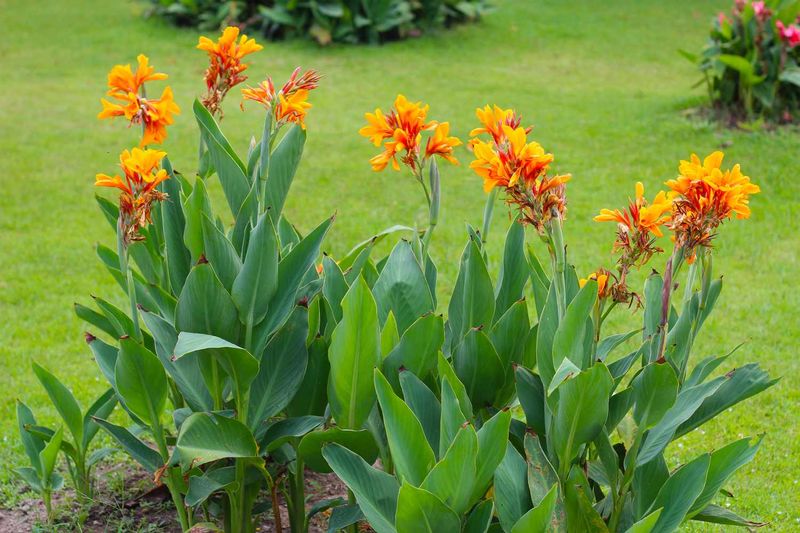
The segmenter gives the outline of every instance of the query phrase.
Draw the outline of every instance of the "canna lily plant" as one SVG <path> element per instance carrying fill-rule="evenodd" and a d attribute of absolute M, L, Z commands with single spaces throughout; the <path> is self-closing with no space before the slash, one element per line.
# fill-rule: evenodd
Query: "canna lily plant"
<path fill-rule="evenodd" d="M 166 140 L 166 129 L 177 110 L 165 88 L 161 100 L 147 100 L 144 84 L 165 79 L 140 55 L 138 70 L 116 66 L 108 78 L 116 114 L 144 127 L 141 145 L 121 153 L 119 175 L 97 174 L 96 185 L 120 190 L 118 203 L 98 195 L 98 205 L 117 232 L 117 250 L 99 244 L 97 254 L 129 299 L 125 312 L 102 297 L 74 309 L 94 329 L 85 338 L 111 390 L 84 415 L 45 369 L 35 368 L 79 446 L 71 456 L 60 432 L 41 430 L 24 404 L 18 408 L 22 437 L 34 468 L 20 472 L 46 499 L 60 484 L 55 459 L 59 448 L 86 468 L 87 433 L 99 427 L 170 492 L 180 527 L 250 533 L 268 515 L 280 531 L 284 506 L 292 532 L 306 532 L 313 515 L 330 510 L 329 529 L 354 531 L 363 520 L 378 532 L 674 531 L 686 519 L 751 527 L 757 525 L 713 503 L 729 478 L 754 456 L 761 439 L 746 438 L 681 465 L 669 465 L 664 454 L 671 442 L 774 383 L 755 363 L 719 374 L 728 356 L 695 360 L 693 343 L 719 298 L 722 282 L 712 276 L 712 242 L 725 220 L 749 217 L 749 197 L 759 191 L 738 165 L 723 170 L 721 153 L 680 163 L 679 175 L 648 203 L 641 183 L 626 210 L 603 209 L 596 220 L 616 223 L 617 264 L 580 278 L 569 263 L 564 235 L 569 175 L 553 173 L 554 156 L 533 139 L 516 111 L 491 105 L 477 110 L 478 125 L 467 145 L 474 157 L 469 166 L 483 181 L 488 197 L 480 229 L 469 225 L 454 290 L 441 302 L 431 236 L 438 222 L 441 193 L 438 158 L 457 165 L 455 150 L 463 142 L 450 134 L 450 123 L 429 120 L 429 106 L 398 95 L 390 111 L 367 113 L 362 135 L 384 150 L 369 161 L 374 171 L 405 166 L 422 188 L 429 216 L 426 228 L 394 225 L 357 244 L 341 259 L 319 254 L 334 217 L 324 218 L 305 236 L 288 220 L 283 208 L 304 149 L 310 95 L 322 80 L 316 72 L 296 70 L 280 88 L 270 78 L 242 90 L 243 100 L 260 104 L 265 118 L 261 135 L 241 158 L 220 129 L 223 100 L 245 78 L 243 58 L 262 47 L 229 27 L 217 42 L 202 37 L 197 47 L 208 53 L 207 94 L 191 107 L 201 135 L 195 179 L 179 172 L 164 151 L 147 147 Z M 348 497 L 307 504 L 305 471 L 337 474 L 348 487 Z M 510 209 L 511 220 L 496 267 L 485 240 L 499 196 Z M 673 250 L 662 271 L 649 276 L 641 295 L 630 287 L 629 274 L 661 257 L 660 238 L 671 233 Z M 643 328 L 610 335 L 604 327 L 610 312 L 641 309 Z M 219 211 L 208 196 L 208 184 L 219 179 L 226 203 Z M 377 258 L 378 243 L 398 237 L 387 256 Z M 128 421 L 108 420 L 117 401 Z"/>

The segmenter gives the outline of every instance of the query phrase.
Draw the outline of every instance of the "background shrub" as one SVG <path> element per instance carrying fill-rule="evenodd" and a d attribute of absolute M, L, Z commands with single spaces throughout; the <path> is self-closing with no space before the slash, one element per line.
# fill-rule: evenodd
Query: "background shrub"
<path fill-rule="evenodd" d="M 458 23 L 478 20 L 489 8 L 488 0 L 151 0 L 153 6 L 147 13 L 162 16 L 180 26 L 195 26 L 204 30 L 216 29 L 229 24 L 241 25 L 251 30 L 261 30 L 268 38 L 310 36 L 321 44 L 333 42 L 355 43 L 364 42 L 374 43 L 398 39 Z"/>
<path fill-rule="evenodd" d="M 732 121 L 762 117 L 783 122 L 797 121 L 800 106 L 800 27 L 797 22 L 800 17 L 800 2 L 793 0 L 780 0 L 748 2 L 737 0 L 730 13 L 720 12 L 714 20 L 707 45 L 699 55 L 682 52 L 686 57 L 697 64 L 703 73 L 711 101 L 716 108 Z"/>

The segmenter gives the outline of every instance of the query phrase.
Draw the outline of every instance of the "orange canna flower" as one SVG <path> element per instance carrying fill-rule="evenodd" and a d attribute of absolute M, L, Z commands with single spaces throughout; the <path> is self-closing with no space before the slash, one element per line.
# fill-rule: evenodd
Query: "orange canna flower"
<path fill-rule="evenodd" d="M 312 106 L 307 100 L 310 91 L 317 88 L 321 77 L 314 70 L 310 70 L 298 77 L 301 68 L 299 66 L 277 94 L 272 79 L 268 78 L 253 88 L 242 89 L 243 99 L 258 102 L 268 108 L 273 108 L 274 117 L 279 126 L 284 123 L 293 122 L 305 129 L 305 117 L 307 112 Z"/>
<path fill-rule="evenodd" d="M 675 197 L 670 227 L 675 233 L 676 244 L 685 248 L 685 254 L 691 263 L 694 257 L 697 246 L 709 246 L 719 225 L 731 218 L 745 219 L 750 217 L 749 196 L 760 192 L 760 188 L 751 182 L 750 178 L 742 173 L 740 165 L 736 164 L 730 169 L 724 171 L 721 167 L 724 155 L 721 151 L 715 151 L 702 161 L 693 153 L 689 161 L 681 161 L 679 167 L 679 176 L 675 179 L 665 182 Z"/>
<path fill-rule="evenodd" d="M 159 168 L 162 158 L 166 156 L 166 152 L 149 149 L 134 148 L 130 151 L 125 149 L 120 156 L 120 166 L 123 172 L 123 176 L 102 174 L 97 174 L 95 186 L 118 188 L 121 192 L 119 200 L 120 214 L 119 221 L 125 244 L 144 238 L 138 233 L 139 228 L 146 227 L 151 221 L 151 207 L 153 202 L 163 200 L 168 196 L 156 188 L 161 183 L 169 178 L 167 171 Z"/>
<path fill-rule="evenodd" d="M 208 91 L 202 102 L 205 107 L 213 114 L 218 113 L 222 115 L 221 106 L 222 102 L 229 90 L 248 78 L 242 74 L 249 66 L 241 61 L 245 56 L 264 48 L 254 40 L 244 35 L 239 35 L 240 31 L 238 27 L 228 25 L 216 43 L 203 35 L 199 39 L 197 48 L 208 53 L 210 64 L 205 74 L 205 79 Z"/>
<path fill-rule="evenodd" d="M 453 164 L 458 164 L 457 160 L 453 155 L 453 151 L 454 147 L 461 145 L 462 141 L 456 137 L 449 136 L 449 129 L 450 127 L 448 122 L 442 122 L 436 126 L 433 134 L 428 140 L 426 147 L 426 157 L 430 157 L 437 155 L 443 158 Z"/>
<path fill-rule="evenodd" d="M 159 99 L 149 99 L 145 96 L 144 83 L 148 81 L 167 79 L 167 74 L 156 73 L 154 67 L 150 66 L 146 56 L 138 55 L 138 70 L 134 73 L 129 65 L 115 65 L 108 75 L 108 95 L 117 101 L 115 103 L 101 98 L 102 111 L 98 114 L 98 119 L 124 117 L 132 124 L 141 124 L 144 131 L 140 146 L 163 143 L 167 136 L 166 127 L 174 122 L 174 115 L 179 114 L 181 110 L 174 101 L 172 90 L 169 86 L 164 89 Z"/>
<path fill-rule="evenodd" d="M 503 109 L 496 105 L 492 106 L 486 105 L 485 107 L 476 109 L 476 116 L 483 126 L 474 129 L 470 132 L 470 136 L 475 137 L 482 134 L 490 134 L 497 144 L 503 136 L 503 126 L 508 126 L 515 130 L 521 125 L 521 117 L 517 116 L 513 109 Z M 525 128 L 526 133 L 530 132 L 532 128 Z"/>
<path fill-rule="evenodd" d="M 417 176 L 425 161 L 420 159 L 420 146 L 422 139 L 422 132 L 435 130 L 426 147 L 425 158 L 437 155 L 453 163 L 458 163 L 452 155 L 453 147 L 460 145 L 461 141 L 455 137 L 449 137 L 449 124 L 442 128 L 436 121 L 427 121 L 428 105 L 424 105 L 420 102 L 410 102 L 404 95 L 397 95 L 393 107 L 386 115 L 379 109 L 365 115 L 368 124 L 359 130 L 360 134 L 368 138 L 376 146 L 384 145 L 384 151 L 370 160 L 373 170 L 382 171 L 391 162 L 394 169 L 399 170 L 398 156 Z"/>
<path fill-rule="evenodd" d="M 611 275 L 607 270 L 601 268 L 589 275 L 588 278 L 583 278 L 579 280 L 579 287 L 584 287 L 588 280 L 595 280 L 598 284 L 598 299 L 602 300 L 610 294 L 609 290 L 611 289 L 610 285 L 608 282 Z"/>

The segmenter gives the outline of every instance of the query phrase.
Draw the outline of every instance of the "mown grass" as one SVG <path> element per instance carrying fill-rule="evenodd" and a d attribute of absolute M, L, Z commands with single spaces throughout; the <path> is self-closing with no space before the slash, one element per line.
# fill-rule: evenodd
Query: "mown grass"
<path fill-rule="evenodd" d="M 687 119 L 681 111 L 702 101 L 702 93 L 690 88 L 698 75 L 675 51 L 701 47 L 709 20 L 728 0 L 565 2 L 497 0 L 497 11 L 480 24 L 381 47 L 332 47 L 323 49 L 303 41 L 270 44 L 251 61 L 253 82 L 267 72 L 281 80 L 297 65 L 319 70 L 324 76 L 308 120 L 309 139 L 286 213 L 304 231 L 335 211 L 339 215 L 325 249 L 337 255 L 385 226 L 424 220 L 423 198 L 415 183 L 402 173 L 372 174 L 366 161 L 375 151 L 357 132 L 365 111 L 388 106 L 398 91 L 431 104 L 431 118 L 450 121 L 455 134 L 465 137 L 474 124 L 473 108 L 489 103 L 515 107 L 536 126 L 533 136 L 556 155 L 558 171 L 572 173 L 567 237 L 571 259 L 582 273 L 611 261 L 612 226 L 591 222 L 599 207 L 623 205 L 638 179 L 652 190 L 674 175 L 679 159 L 725 146 L 728 159 L 738 161 L 763 189 L 752 203 L 753 219 L 726 225 L 717 243 L 715 264 L 726 285 L 720 304 L 695 351 L 697 357 L 726 352 L 741 341 L 749 341 L 731 360 L 735 366 L 754 359 L 783 380 L 767 393 L 734 409 L 674 447 L 676 459 L 716 447 L 740 436 L 768 432 L 758 457 L 733 480 L 731 508 L 785 531 L 800 529 L 798 395 L 798 239 L 796 217 L 800 211 L 797 157 L 800 139 L 796 130 L 749 134 Z M 8 506 L 18 500 L 19 490 L 9 469 L 24 462 L 14 418 L 14 398 L 23 398 L 49 424 L 55 415 L 29 368 L 33 358 L 59 375 L 86 405 L 104 386 L 81 336 L 86 326 L 73 315 L 72 304 L 96 294 L 119 299 L 121 295 L 92 253 L 94 242 L 112 243 L 112 234 L 93 202 L 93 174 L 114 171 L 118 152 L 134 143 L 137 135 L 118 122 L 95 120 L 108 68 L 145 52 L 159 69 L 167 72 L 182 112 L 165 145 L 176 167 L 191 175 L 195 168 L 197 132 L 191 113 L 191 100 L 203 90 L 204 55 L 194 49 L 198 33 L 139 18 L 142 3 L 93 0 L 0 2 L 4 22 L 0 42 L 0 192 L 0 388 L 6 391 L 1 403 L 0 493 Z M 443 215 L 434 243 L 444 293 L 453 285 L 466 222 L 479 223 L 484 201 L 479 180 L 463 166 L 443 168 Z M 260 111 L 239 112 L 235 94 L 228 103 L 223 129 L 242 152 L 260 127 Z M 495 249 L 508 220 L 498 213 L 489 239 Z M 620 329 L 641 319 L 620 314 L 613 324 Z"/>

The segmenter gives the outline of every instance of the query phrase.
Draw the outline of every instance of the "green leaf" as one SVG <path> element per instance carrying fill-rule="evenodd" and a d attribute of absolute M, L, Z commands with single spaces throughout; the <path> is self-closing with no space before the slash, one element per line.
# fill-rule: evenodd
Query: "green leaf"
<path fill-rule="evenodd" d="M 398 374 L 401 368 L 411 371 L 420 378 L 424 378 L 437 366 L 437 355 L 444 342 L 444 322 L 441 315 L 428 314 L 418 319 L 405 330 L 399 342 L 386 357 L 383 362 L 383 369 L 386 376 L 395 389 L 399 390 L 399 379 Z"/>
<path fill-rule="evenodd" d="M 242 204 L 250 189 L 249 181 L 246 175 L 246 167 L 236 154 L 228 141 L 222 133 L 212 115 L 199 101 L 195 100 L 193 110 L 212 161 L 223 188 L 231 213 L 235 214 L 239 213 Z"/>
<path fill-rule="evenodd" d="M 691 519 L 693 520 L 724 525 L 730 525 L 751 528 L 758 528 L 766 526 L 768 524 L 745 519 L 725 508 L 715 505 L 709 505 Z"/>
<path fill-rule="evenodd" d="M 82 449 L 87 450 L 99 429 L 99 427 L 92 418 L 96 417 L 104 419 L 110 416 L 117 404 L 118 400 L 114 389 L 110 388 L 97 398 L 82 417 L 83 434 L 82 445 Z"/>
<path fill-rule="evenodd" d="M 439 401 L 431 390 L 415 375 L 409 371 L 402 371 L 398 377 L 405 401 L 421 424 L 427 440 L 431 447 L 436 453 L 439 449 L 441 406 Z"/>
<path fill-rule="evenodd" d="M 258 222 L 251 233 L 244 262 L 241 270 L 233 283 L 231 295 L 234 302 L 239 311 L 240 318 L 243 323 L 255 325 L 263 320 L 269 309 L 269 304 L 277 289 L 278 277 L 278 244 L 275 230 L 269 217 L 265 214 L 260 217 Z"/>
<path fill-rule="evenodd" d="M 345 448 L 361 457 L 370 464 L 374 463 L 378 455 L 379 451 L 373 436 L 368 429 L 360 430 L 352 430 L 333 427 L 320 431 L 316 431 L 306 434 L 300 442 L 296 451 L 310 469 L 320 473 L 328 473 L 332 470 L 323 453 L 323 449 L 329 444 L 334 443 Z"/>
<path fill-rule="evenodd" d="M 441 412 L 439 436 L 439 443 L 438 456 L 443 457 L 461 427 L 466 421 L 463 411 L 456 394 L 453 388 L 450 384 L 450 378 L 444 375 L 441 379 Z"/>
<path fill-rule="evenodd" d="M 499 388 L 503 385 L 505 375 L 502 362 L 489 338 L 483 331 L 473 328 L 468 331 L 456 348 L 453 358 L 453 364 L 455 372 L 459 379 L 464 385 L 474 408 L 481 408 L 491 405 Z"/>
<path fill-rule="evenodd" d="M 340 321 L 342 315 L 341 302 L 349 287 L 342 271 L 334 260 L 326 255 L 323 259 L 322 263 L 323 271 L 323 294 L 325 298 L 330 305 L 336 322 Z"/>
<path fill-rule="evenodd" d="M 781 81 L 789 83 L 794 85 L 800 87 L 800 68 L 794 67 L 796 68 L 788 68 L 781 72 L 778 78 Z"/>
<path fill-rule="evenodd" d="M 329 355 L 331 369 L 328 382 L 328 396 L 333 416 L 339 425 L 345 428 L 359 429 L 364 424 L 375 402 L 375 391 L 373 385 L 373 371 L 381 362 L 379 341 L 380 336 L 376 303 L 363 277 L 355 281 L 342 302 L 343 317 L 333 332 Z"/>
<path fill-rule="evenodd" d="M 179 294 L 181 289 L 190 270 L 191 253 L 185 247 L 183 238 L 186 222 L 180 200 L 181 190 L 180 183 L 176 177 L 169 158 L 165 157 L 162 161 L 162 166 L 171 177 L 160 184 L 160 188 L 169 196 L 162 204 L 162 230 L 164 235 L 165 255 L 169 284 L 174 294 Z"/>
<path fill-rule="evenodd" d="M 216 336 L 199 333 L 180 332 L 175 348 L 175 358 L 179 359 L 185 356 L 196 353 L 206 357 L 212 357 L 218 362 L 233 381 L 238 400 L 244 398 L 252 383 L 259 371 L 259 361 L 245 349 Z"/>
<path fill-rule="evenodd" d="M 183 241 L 186 247 L 190 252 L 191 260 L 197 262 L 204 252 L 204 243 L 202 227 L 202 219 L 203 215 L 211 217 L 212 213 L 211 204 L 209 199 L 204 181 L 201 179 L 196 179 L 190 194 L 182 202 L 182 206 L 185 217 L 185 223 L 183 237 Z"/>
<path fill-rule="evenodd" d="M 39 474 L 43 487 L 52 487 L 54 478 L 52 477 L 55 469 L 59 451 L 60 451 L 63 435 L 63 429 L 60 425 L 51 438 L 42 449 L 39 454 L 39 459 L 41 467 Z"/>
<path fill-rule="evenodd" d="M 277 225 L 283 210 L 284 204 L 301 158 L 306 137 L 306 131 L 297 125 L 291 125 L 288 130 L 269 157 L 268 165 L 269 171 L 265 189 L 265 205 L 269 207 L 268 212 L 273 224 Z"/>
<path fill-rule="evenodd" d="M 753 459 L 763 439 L 763 435 L 752 444 L 753 439 L 747 438 L 741 439 L 712 452 L 706 481 L 702 492 L 693 504 L 688 513 L 689 518 L 701 512 L 712 502 L 724 485 L 733 474 Z"/>
<path fill-rule="evenodd" d="M 494 512 L 494 502 L 490 498 L 489 500 L 485 500 L 476 505 L 468 516 L 463 529 L 463 533 L 488 533 Z"/>
<path fill-rule="evenodd" d="M 324 423 L 324 418 L 320 416 L 304 416 L 300 417 L 286 418 L 272 424 L 267 428 L 259 442 L 262 454 L 273 450 L 295 438 L 301 438 Z"/>
<path fill-rule="evenodd" d="M 755 75 L 754 65 L 744 57 L 728 54 L 720 54 L 717 58 L 720 62 L 737 71 L 740 75 L 740 80 L 745 84 L 749 86 L 756 85 L 766 79 L 762 76 Z"/>
<path fill-rule="evenodd" d="M 269 342 L 262 356 L 259 368 L 251 387 L 250 398 L 250 406 L 248 410 L 248 424 L 253 430 L 263 421 L 277 414 L 287 406 L 301 385 L 308 362 L 308 351 L 305 343 L 308 326 L 308 309 L 298 306 L 290 319 L 278 331 Z"/>
<path fill-rule="evenodd" d="M 370 526 L 378 533 L 395 533 L 395 517 L 398 507 L 399 485 L 395 478 L 370 466 L 360 456 L 345 448 L 336 444 L 329 444 L 323 450 L 323 455 L 336 473 L 354 494 L 359 506 L 369 522 Z"/>
<path fill-rule="evenodd" d="M 164 461 L 158 452 L 150 447 L 127 430 L 121 426 L 117 426 L 103 419 L 97 418 L 93 418 L 94 422 L 104 429 L 121 447 L 149 473 L 154 473 L 160 469 L 163 465 Z"/>
<path fill-rule="evenodd" d="M 511 533 L 544 533 L 550 530 L 551 519 L 554 511 L 558 492 L 558 485 L 554 484 L 548 491 L 539 504 L 522 516 L 511 529 Z"/>
<path fill-rule="evenodd" d="M 546 390 L 549 386 L 555 373 L 554 356 L 553 345 L 555 336 L 559 326 L 559 322 L 557 302 L 557 295 L 555 289 L 555 285 L 551 284 L 544 307 L 540 313 L 537 329 L 536 346 L 536 358 L 538 373 Z"/>
<path fill-rule="evenodd" d="M 401 481 L 406 480 L 416 486 L 420 485 L 435 463 L 434 453 L 427 441 L 421 424 L 406 403 L 394 393 L 389 383 L 379 370 L 374 369 L 374 384 L 382 414 L 388 442 L 397 476 Z"/>
<path fill-rule="evenodd" d="M 626 530 L 626 533 L 650 533 L 655 526 L 661 514 L 662 509 L 657 509 L 649 514 L 645 517 L 632 525 L 631 527 Z"/>
<path fill-rule="evenodd" d="M 559 324 L 553 339 L 553 364 L 555 368 L 559 367 L 564 359 L 568 359 L 581 369 L 587 369 L 591 364 L 591 353 L 585 350 L 585 338 L 587 331 L 587 321 L 591 318 L 592 309 L 597 299 L 597 281 L 589 280 L 568 305 L 562 322 Z"/>
<path fill-rule="evenodd" d="M 35 491 L 41 493 L 44 489 L 38 473 L 36 469 L 31 467 L 16 467 L 13 471 L 26 483 Z"/>
<path fill-rule="evenodd" d="M 650 512 L 657 509 L 663 509 L 655 525 L 651 530 L 651 533 L 668 533 L 676 530 L 695 501 L 701 494 L 705 485 L 706 478 L 710 463 L 710 454 L 705 454 L 676 470 L 663 485 L 650 508 Z"/>
<path fill-rule="evenodd" d="M 211 335 L 233 342 L 238 340 L 240 328 L 237 310 L 231 297 L 213 271 L 209 264 L 201 263 L 194 267 L 187 278 L 178 300 L 176 311 L 176 329 L 181 332 L 190 332 Z"/>
<path fill-rule="evenodd" d="M 52 403 L 60 415 L 72 435 L 76 444 L 82 445 L 84 432 L 83 417 L 81 409 L 72 393 L 52 374 L 41 366 L 34 362 L 32 366 L 34 372 L 47 393 Z"/>
<path fill-rule="evenodd" d="M 44 449 L 45 443 L 41 438 L 29 432 L 25 427 L 36 426 L 36 420 L 32 412 L 29 407 L 19 400 L 17 400 L 16 407 L 19 431 L 23 447 L 32 465 L 37 473 L 41 471 L 40 453 Z"/>
<path fill-rule="evenodd" d="M 242 264 L 237 252 L 233 245 L 225 235 L 207 215 L 203 214 L 201 222 L 203 230 L 204 247 L 205 255 L 226 290 L 230 291 L 233 286 L 234 281 L 240 272 Z"/>
<path fill-rule="evenodd" d="M 163 368 L 156 355 L 137 342 L 130 338 L 122 338 L 120 342 L 120 348 L 115 367 L 115 379 L 117 392 L 125 403 L 126 407 L 150 426 L 156 425 L 165 407 L 168 391 L 167 378 Z"/>
<path fill-rule="evenodd" d="M 437 533 L 448 531 L 459 531 L 461 523 L 457 514 L 432 493 L 422 488 L 418 488 L 404 481 L 399 491 L 395 521 L 398 533 L 412 533 L 416 532 Z"/>
<path fill-rule="evenodd" d="M 490 420 L 489 418 L 477 432 L 478 444 L 476 462 L 476 473 L 472 497 L 473 501 L 482 497 L 490 486 L 494 473 L 506 454 L 506 445 L 508 441 L 509 430 L 512 418 L 509 410 L 498 411 Z"/>
<path fill-rule="evenodd" d="M 633 416 L 641 432 L 651 428 L 657 424 L 674 404 L 677 396 L 679 386 L 678 379 L 671 365 L 664 363 L 653 362 L 647 365 L 639 375 L 632 381 L 634 407 Z"/>
<path fill-rule="evenodd" d="M 568 479 L 564 485 L 564 504 L 567 523 L 570 531 L 579 531 L 589 533 L 609 533 L 608 527 L 592 503 L 589 483 L 581 468 L 575 467 L 571 471 Z"/>
<path fill-rule="evenodd" d="M 459 272 L 448 310 L 448 316 L 453 345 L 457 345 L 468 331 L 473 328 L 485 325 L 487 327 L 491 326 L 494 313 L 494 293 L 491 280 L 479 248 L 471 238 L 461 257 Z"/>
<path fill-rule="evenodd" d="M 545 434 L 545 393 L 544 386 L 539 376 L 526 368 L 518 366 L 515 371 L 517 393 L 519 401 L 525 415 L 527 426 L 531 428 L 538 434 Z"/>
<path fill-rule="evenodd" d="M 308 361 L 304 376 L 296 394 L 287 407 L 287 412 L 290 416 L 311 415 L 324 415 L 328 402 L 326 386 L 322 385 L 327 383 L 330 370 L 330 363 L 328 357 L 328 346 L 323 338 L 315 338 L 308 348 Z"/>
<path fill-rule="evenodd" d="M 209 462 L 227 458 L 249 458 L 258 456 L 258 450 L 256 442 L 250 430 L 242 422 L 214 413 L 194 413 L 187 418 L 182 425 L 176 444 L 176 451 L 185 471 L 189 469 Z"/>
<path fill-rule="evenodd" d="M 495 322 L 516 302 L 523 298 L 524 288 L 529 276 L 529 269 L 526 259 L 524 241 L 525 236 L 524 227 L 516 220 L 512 220 L 505 238 L 503 263 L 499 274 L 495 302 L 494 318 Z"/>
<path fill-rule="evenodd" d="M 725 378 L 718 378 L 712 381 L 692 387 L 686 388 L 680 391 L 674 404 L 664 415 L 658 424 L 649 431 L 639 451 L 636 462 L 637 467 L 643 465 L 659 455 L 673 438 L 678 427 L 695 413 L 704 400 L 720 388 Z"/>
<path fill-rule="evenodd" d="M 542 448 L 539 436 L 528 433 L 525 436 L 524 444 L 527 463 L 527 480 L 532 502 L 534 506 L 539 506 L 549 495 L 552 486 L 558 482 L 558 478 L 554 468 L 551 464 Z"/>
<path fill-rule="evenodd" d="M 566 381 L 557 389 L 558 400 L 554 415 L 552 430 L 550 436 L 555 453 L 559 460 L 559 472 L 566 473 L 569 465 L 576 457 L 580 446 L 592 440 L 603 427 L 607 419 L 609 399 L 613 385 L 613 380 L 609 371 L 602 363 L 597 363 L 589 369 Z"/>
<path fill-rule="evenodd" d="M 463 515 L 469 508 L 476 479 L 477 469 L 476 463 L 478 446 L 478 437 L 472 425 L 467 425 L 458 432 L 443 458 L 432 468 L 420 486 L 434 495 L 458 515 Z"/>
<path fill-rule="evenodd" d="M 185 498 L 185 504 L 190 507 L 195 507 L 201 504 L 205 501 L 214 493 L 231 487 L 235 483 L 236 469 L 235 465 L 216 469 L 209 470 L 202 475 L 193 476 L 189 478 L 188 491 Z"/>
<path fill-rule="evenodd" d="M 604 362 L 612 351 L 634 336 L 642 331 L 642 329 L 638 329 L 622 334 L 617 334 L 606 337 L 599 342 L 595 359 Z"/>
<path fill-rule="evenodd" d="M 526 350 L 529 344 L 530 324 L 526 300 L 522 299 L 513 303 L 505 313 L 496 322 L 489 334 L 492 343 L 503 366 L 504 375 L 503 386 L 495 395 L 494 404 L 500 407 L 504 407 L 513 400 L 515 388 L 514 377 L 514 369 L 515 365 L 531 366 L 535 364 L 535 352 L 530 358 L 526 358 Z"/>
<path fill-rule="evenodd" d="M 550 285 L 550 281 L 534 252 L 533 247 L 529 244 L 526 248 L 526 258 L 529 269 L 529 276 L 531 280 L 531 285 L 537 316 L 541 317 L 548 295 Z"/>
<path fill-rule="evenodd" d="M 494 496 L 497 514 L 504 531 L 511 531 L 520 518 L 531 509 L 531 505 L 526 476 L 526 465 L 524 460 L 511 443 L 507 443 L 505 456 L 495 472 L 494 477 Z"/>
<path fill-rule="evenodd" d="M 406 241 L 400 241 L 393 249 L 373 288 L 373 292 L 378 306 L 378 313 L 381 324 L 385 323 L 390 310 L 397 322 L 398 331 L 401 335 L 416 321 L 422 316 L 433 311 L 434 307 L 433 301 L 429 287 L 422 269 L 411 248 L 411 244 Z"/>

